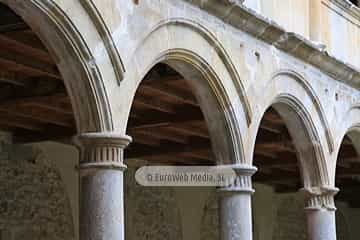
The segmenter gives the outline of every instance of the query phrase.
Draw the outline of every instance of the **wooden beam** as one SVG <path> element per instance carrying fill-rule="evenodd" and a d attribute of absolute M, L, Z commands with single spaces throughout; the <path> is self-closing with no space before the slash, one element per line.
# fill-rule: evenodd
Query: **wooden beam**
<path fill-rule="evenodd" d="M 55 63 L 54 62 L 50 55 L 46 50 L 45 48 L 39 49 L 39 44 L 35 44 L 29 41 L 26 41 L 26 38 L 23 36 L 27 34 L 25 33 L 18 37 L 14 37 L 14 35 L 12 35 L 0 34 L 0 45 L 4 48 L 8 50 L 17 54 L 23 54 L 25 55 L 53 65 Z"/>
<path fill-rule="evenodd" d="M 161 82 L 150 82 L 148 83 L 144 81 L 144 83 L 140 84 L 138 91 L 142 93 L 148 92 L 152 92 L 155 94 L 160 94 L 163 96 L 168 98 L 182 103 L 189 104 L 194 106 L 198 106 L 197 100 L 191 92 L 185 91 L 169 85 Z"/>
<path fill-rule="evenodd" d="M 39 124 L 20 117 L 11 117 L 7 115 L 1 115 L 0 118 L 0 125 L 8 127 L 25 129 L 27 130 L 40 132 L 45 130 L 44 129 L 43 126 Z"/>
<path fill-rule="evenodd" d="M 155 129 L 157 130 L 142 128 L 144 129 L 137 129 L 129 130 L 130 135 L 132 135 L 134 133 L 140 133 L 144 135 L 148 135 L 149 137 L 153 137 L 154 139 L 167 140 L 178 143 L 186 144 L 188 141 L 188 139 L 186 135 L 176 133 L 176 132 L 169 131 L 168 129 L 160 128 Z"/>
<path fill-rule="evenodd" d="M 196 166 L 201 165 L 209 166 L 210 165 L 214 165 L 214 162 L 212 161 L 201 159 L 195 157 L 187 156 L 182 156 L 171 154 L 170 155 L 152 156 L 146 157 L 146 159 L 140 159 L 146 161 L 146 165 L 157 165 L 161 164 L 169 166 L 176 165 L 185 165 L 189 166 L 196 165 Z M 128 160 L 127 161 L 131 160 L 131 158 Z"/>
<path fill-rule="evenodd" d="M 11 103 L 21 105 L 25 107 L 37 107 L 58 113 L 72 116 L 74 115 L 68 96 L 65 94 L 53 94 L 55 95 L 46 96 L 30 97 L 12 100 Z"/>
<path fill-rule="evenodd" d="M 178 122 L 166 122 L 153 124 L 149 124 L 139 125 L 135 127 L 130 127 L 129 130 L 130 131 L 138 129 L 147 129 L 152 131 L 156 131 L 157 129 L 162 128 L 169 129 L 177 133 L 179 133 L 185 135 L 193 136 L 197 136 L 205 138 L 209 138 L 209 134 L 208 131 L 202 129 L 202 128 L 190 126 L 193 124 L 200 123 L 206 124 L 204 120 L 184 120 L 186 121 Z"/>
<path fill-rule="evenodd" d="M 352 145 L 342 145 L 340 149 L 339 156 L 338 154 L 338 159 L 354 158 L 359 156 L 358 155 L 356 151 Z"/>
<path fill-rule="evenodd" d="M 167 128 L 171 129 L 179 133 L 180 133 L 191 136 L 196 136 L 206 138 L 210 138 L 210 136 L 206 128 L 204 131 L 202 128 L 199 128 L 193 127 L 183 123 L 173 123 L 166 127 Z M 191 123 L 197 122 L 199 121 L 194 121 Z M 202 123 L 206 125 L 205 121 Z M 190 122 L 185 122 L 188 123 Z"/>
<path fill-rule="evenodd" d="M 139 94 L 137 94 L 134 99 L 133 105 L 136 106 L 141 106 L 150 109 L 156 110 L 161 112 L 170 113 L 175 113 L 175 109 L 174 105 L 160 100 L 156 97 L 155 96 L 151 97 Z"/>
<path fill-rule="evenodd" d="M 285 131 L 284 126 L 283 124 L 277 124 L 269 121 L 265 119 L 263 119 L 261 123 L 260 128 L 264 130 L 269 131 L 276 134 L 280 134 Z"/>
<path fill-rule="evenodd" d="M 150 84 L 155 82 L 168 83 L 176 82 L 181 81 L 187 81 L 181 75 L 176 73 L 170 74 L 156 73 L 158 74 L 151 74 L 147 76 L 146 77 L 143 81 L 144 84 Z"/>
<path fill-rule="evenodd" d="M 1 35 L 6 37 L 21 44 L 26 45 L 38 51 L 43 52 L 42 54 L 46 54 L 45 53 L 49 54 L 47 50 L 44 45 L 34 32 L 30 29 L 26 30 L 23 30 L 11 32 L 1 33 Z"/>
<path fill-rule="evenodd" d="M 133 139 L 133 143 L 138 143 L 143 145 L 147 145 L 155 147 L 158 147 L 160 144 L 160 139 L 158 139 L 148 135 L 149 134 L 145 134 L 138 132 L 135 131 L 130 134 Z"/>
<path fill-rule="evenodd" d="M 207 148 L 209 149 L 203 149 L 195 150 L 190 152 L 186 152 L 181 154 L 183 156 L 187 156 L 194 157 L 199 159 L 206 160 L 210 161 L 215 162 L 215 157 L 212 151 L 211 152 L 211 147 Z"/>
<path fill-rule="evenodd" d="M 73 118 L 65 117 L 61 114 L 57 114 L 51 113 L 34 108 L 30 108 L 29 106 L 24 105 L 20 102 L 3 102 L 5 103 L 0 103 L 0 112 L 9 116 L 20 117 L 33 120 L 44 123 L 49 123 L 65 127 L 71 128 L 75 127 L 74 126 Z"/>
<path fill-rule="evenodd" d="M 26 86 L 26 82 L 25 80 L 18 77 L 18 74 L 12 72 L 8 72 L 2 69 L 1 71 L 0 69 L 0 82 L 3 83 L 11 84 L 17 86 L 25 87 Z"/>
<path fill-rule="evenodd" d="M 187 124 L 184 122 L 190 122 L 202 120 L 204 119 L 203 115 L 200 108 L 186 106 L 176 107 L 176 114 L 172 114 L 148 112 L 136 113 L 138 119 L 130 119 L 129 124 L 129 129 L 142 128 L 148 128 L 167 125 L 177 123 L 182 123 Z"/>
<path fill-rule="evenodd" d="M 161 146 L 163 147 L 158 147 L 156 148 L 138 144 L 132 144 L 129 149 L 129 151 L 127 157 L 130 158 L 146 158 L 152 156 L 159 156 L 172 154 L 176 155 L 180 154 L 189 153 L 195 151 L 207 151 L 211 149 L 211 145 L 210 141 L 206 141 L 202 140 L 202 141 L 193 142 L 193 143 L 187 145 L 171 143 L 167 142 L 168 143 L 162 143 Z"/>
<path fill-rule="evenodd" d="M 360 177 L 360 167 L 359 165 L 357 166 L 353 166 L 350 168 L 346 168 L 338 166 L 336 170 L 336 178 L 350 178 L 355 176 Z"/>
<path fill-rule="evenodd" d="M 263 119 L 265 119 L 267 121 L 271 122 L 275 124 L 284 124 L 284 121 L 283 120 L 277 112 L 273 109 L 269 109 L 264 115 Z"/>
<path fill-rule="evenodd" d="M 267 151 L 278 152 L 282 151 L 295 152 L 295 149 L 292 143 L 292 141 L 290 137 L 287 132 L 288 131 L 284 131 L 280 134 L 276 134 L 272 132 L 266 131 L 265 131 L 261 129 L 258 134 L 255 147 L 257 149 L 260 151 Z"/>
<path fill-rule="evenodd" d="M 1 66 L 7 67 L 9 70 L 14 71 L 23 71 L 33 75 L 46 76 L 58 79 L 62 79 L 61 78 L 60 74 L 55 65 L 53 65 L 33 59 L 27 57 L 23 55 L 19 54 L 12 53 L 1 48 L 0 53 L 0 62 Z"/>

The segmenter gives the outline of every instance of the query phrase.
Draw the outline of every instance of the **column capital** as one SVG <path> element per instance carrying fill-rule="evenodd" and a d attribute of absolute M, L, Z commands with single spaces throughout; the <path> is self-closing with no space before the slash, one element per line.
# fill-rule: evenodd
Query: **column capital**
<path fill-rule="evenodd" d="M 300 190 L 305 193 L 305 209 L 308 210 L 326 210 L 335 211 L 336 209 L 334 200 L 334 196 L 339 192 L 339 189 L 335 187 L 327 186 L 322 186 L 318 187 L 306 187 Z"/>
<path fill-rule="evenodd" d="M 123 151 L 133 139 L 129 136 L 112 132 L 95 132 L 93 133 L 83 133 L 77 136 L 75 140 L 76 144 L 80 147 L 81 151 L 81 159 L 79 167 L 81 169 L 108 168 L 122 170 L 126 169 L 126 165 L 123 162 Z"/>
<path fill-rule="evenodd" d="M 243 164 L 235 164 L 233 165 L 224 165 L 224 167 L 229 167 L 233 169 L 235 173 L 236 174 L 234 179 L 231 179 L 229 185 L 225 187 L 219 188 L 219 191 L 224 193 L 229 192 L 239 192 L 252 194 L 255 191 L 252 187 L 252 182 L 251 178 L 253 174 L 258 170 L 255 166 Z"/>

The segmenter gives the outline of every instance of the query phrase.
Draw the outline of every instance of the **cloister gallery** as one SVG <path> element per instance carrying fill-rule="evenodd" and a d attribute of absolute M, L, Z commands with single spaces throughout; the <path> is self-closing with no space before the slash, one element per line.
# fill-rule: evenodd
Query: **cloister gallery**
<path fill-rule="evenodd" d="M 0 0 L 0 240 L 158 240 L 196 240 L 200 239 L 247 240 L 289 240 L 297 239 L 326 240 L 357 240 L 360 235 L 360 160 L 358 156 L 360 149 L 360 14 L 357 1 L 337 0 L 35 0 Z M 148 187 L 140 185 L 134 178 L 136 170 L 144 166 L 227 166 L 234 170 L 237 180 L 223 187 Z"/>

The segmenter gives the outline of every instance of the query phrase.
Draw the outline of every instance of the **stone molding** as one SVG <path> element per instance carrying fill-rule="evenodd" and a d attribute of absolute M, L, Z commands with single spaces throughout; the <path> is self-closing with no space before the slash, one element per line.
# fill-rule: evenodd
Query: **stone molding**
<path fill-rule="evenodd" d="M 312 211 L 317 210 L 322 210 L 335 211 L 336 209 L 335 205 L 334 196 L 338 193 L 339 189 L 334 187 L 329 187 L 325 186 L 327 187 L 311 187 L 302 189 L 302 190 L 305 194 L 305 209 L 308 210 Z"/>
<path fill-rule="evenodd" d="M 80 2 L 89 15 L 97 29 L 100 35 L 104 42 L 105 47 L 108 53 L 114 69 L 117 78 L 118 86 L 124 77 L 125 69 L 119 53 L 109 28 L 107 26 L 102 16 L 93 0 L 80 0 Z"/>
<path fill-rule="evenodd" d="M 237 164 L 227 166 L 232 168 L 236 174 L 236 175 L 235 179 L 231 179 L 229 185 L 225 187 L 220 188 L 219 191 L 220 192 L 224 193 L 229 192 L 236 192 L 247 193 L 251 194 L 255 192 L 252 186 L 252 182 L 251 178 L 253 174 L 257 171 L 257 168 L 253 166 L 241 164 Z"/>
<path fill-rule="evenodd" d="M 76 139 L 76 144 L 80 147 L 81 151 L 81 159 L 79 167 L 81 169 L 87 169 L 102 168 L 123 170 L 126 169 L 126 165 L 123 162 L 123 152 L 124 150 L 132 140 L 130 136 L 113 133 L 85 133 L 80 135 Z"/>
<path fill-rule="evenodd" d="M 253 116 L 253 110 L 251 109 L 251 105 L 245 89 L 246 89 L 240 76 L 236 69 L 235 65 L 230 56 L 221 42 L 208 28 L 200 23 L 189 19 L 183 18 L 170 18 L 166 20 L 159 23 L 151 32 L 154 32 L 161 27 L 174 25 L 178 26 L 182 26 L 190 29 L 196 32 L 202 36 L 214 49 L 217 54 L 220 58 L 227 69 L 233 80 L 233 82 L 240 93 L 239 96 L 241 99 L 241 104 L 243 105 L 243 109 L 245 113 L 245 117 L 247 122 L 247 125 L 250 126 L 252 122 Z M 228 103 L 227 102 L 227 106 L 232 104 Z M 228 1 L 230 0 L 223 0 Z"/>
<path fill-rule="evenodd" d="M 326 117 L 325 118 L 326 115 L 321 103 L 321 102 L 316 92 L 308 81 L 309 80 L 300 74 L 290 69 L 280 69 L 274 74 L 272 78 L 274 79 L 280 76 L 288 76 L 294 80 L 302 86 L 312 101 L 324 128 L 327 142 L 330 153 L 334 151 L 335 146 L 334 142 L 334 138 L 332 134 L 330 129 L 330 125 Z"/>
<path fill-rule="evenodd" d="M 261 15 L 241 4 L 229 4 L 229 0 L 225 1 L 211 0 L 204 1 L 200 0 L 184 0 L 206 11 L 210 14 L 220 19 L 224 22 L 234 27 L 250 34 L 256 38 L 261 40 L 275 47 L 280 50 L 304 61 L 319 69 L 334 79 L 345 83 L 357 89 L 360 89 L 360 70 L 356 67 L 337 58 L 335 56 L 331 56 L 326 50 L 324 44 L 317 44 L 309 40 L 298 34 L 291 32 L 287 32 L 285 29 L 275 22 Z"/>

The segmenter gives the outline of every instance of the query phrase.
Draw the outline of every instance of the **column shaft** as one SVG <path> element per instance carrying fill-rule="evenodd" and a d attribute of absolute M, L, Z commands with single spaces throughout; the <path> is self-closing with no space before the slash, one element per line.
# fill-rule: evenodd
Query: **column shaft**
<path fill-rule="evenodd" d="M 307 210 L 306 214 L 307 216 L 307 223 L 309 240 L 336 240 L 336 232 L 335 215 L 335 211 L 327 210 Z"/>
<path fill-rule="evenodd" d="M 221 231 L 221 240 L 252 240 L 252 222 L 251 199 L 251 194 L 233 193 L 223 193 L 221 201 L 221 213 L 220 217 Z"/>
<path fill-rule="evenodd" d="M 220 216 L 221 240 L 252 240 L 252 220 L 251 197 L 254 191 L 251 182 L 251 177 L 256 171 L 255 167 L 243 165 L 236 165 L 232 167 L 236 173 L 236 177 L 229 186 L 221 189 L 219 191 L 221 195 L 220 200 Z"/>
<path fill-rule="evenodd" d="M 80 175 L 80 240 L 124 240 L 124 211 L 123 188 L 123 171 L 127 168 L 123 163 L 123 150 L 131 140 L 131 138 L 114 134 L 95 133 L 81 134 L 78 139 L 81 148 Z"/>
<path fill-rule="evenodd" d="M 309 188 L 305 189 L 306 197 L 305 202 L 306 208 L 305 208 L 307 220 L 308 240 L 336 240 L 336 233 L 335 212 L 336 210 L 334 200 L 334 196 L 338 192 L 338 188 L 322 187 L 317 188 Z"/>

